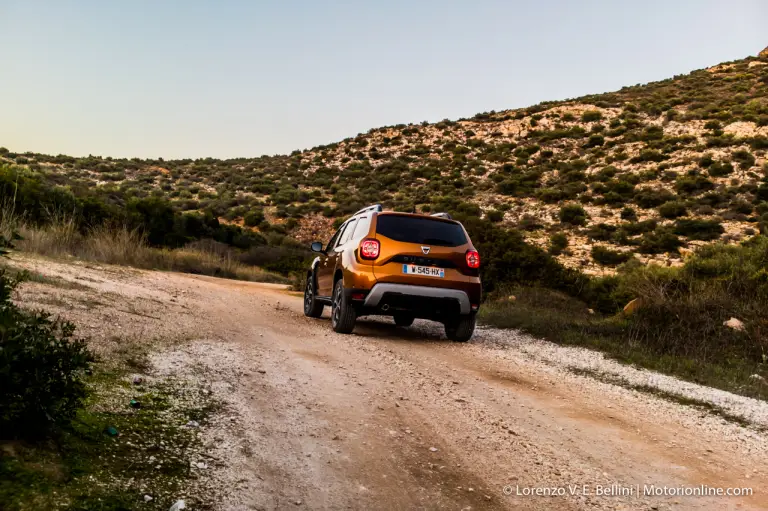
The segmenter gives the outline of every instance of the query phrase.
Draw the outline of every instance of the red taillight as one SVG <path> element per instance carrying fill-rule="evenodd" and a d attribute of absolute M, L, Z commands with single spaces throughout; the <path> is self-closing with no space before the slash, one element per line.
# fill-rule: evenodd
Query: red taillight
<path fill-rule="evenodd" d="M 374 239 L 366 239 L 361 242 L 360 248 L 360 254 L 363 259 L 375 259 L 379 256 L 380 248 L 380 244 L 378 240 Z"/>
<path fill-rule="evenodd" d="M 474 250 L 468 250 L 466 253 L 466 262 L 468 267 L 474 269 L 478 269 L 480 266 L 480 257 L 478 252 Z"/>

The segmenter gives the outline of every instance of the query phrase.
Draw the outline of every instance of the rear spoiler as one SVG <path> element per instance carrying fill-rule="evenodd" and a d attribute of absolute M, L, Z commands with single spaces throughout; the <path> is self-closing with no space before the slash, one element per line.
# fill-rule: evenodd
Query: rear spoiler
<path fill-rule="evenodd" d="M 451 215 L 445 212 L 440 212 L 438 213 L 434 213 L 429 216 L 436 217 L 451 220 L 453 220 L 452 219 Z"/>

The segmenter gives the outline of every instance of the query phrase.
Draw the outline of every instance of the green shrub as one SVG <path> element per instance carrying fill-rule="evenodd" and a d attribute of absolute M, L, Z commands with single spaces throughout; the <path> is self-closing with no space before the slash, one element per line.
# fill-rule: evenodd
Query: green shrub
<path fill-rule="evenodd" d="M 561 201 L 566 198 L 566 193 L 562 189 L 558 188 L 545 188 L 538 191 L 536 195 L 542 202 L 549 203 L 556 203 Z"/>
<path fill-rule="evenodd" d="M 720 122 L 716 120 L 710 120 L 705 123 L 704 128 L 710 130 L 720 130 L 722 127 Z"/>
<path fill-rule="evenodd" d="M 640 222 L 631 222 L 625 223 L 620 226 L 621 230 L 625 232 L 629 235 L 634 235 L 651 232 L 657 229 L 658 223 L 655 219 L 651 219 Z"/>
<path fill-rule="evenodd" d="M 641 207 L 646 209 L 660 206 L 662 204 L 671 200 L 674 200 L 675 196 L 670 192 L 665 189 L 657 189 L 645 187 L 647 188 L 642 188 L 636 191 L 634 197 L 634 201 Z"/>
<path fill-rule="evenodd" d="M 632 221 L 637 219 L 637 215 L 635 210 L 631 207 L 627 206 L 622 209 L 620 215 L 621 219 L 629 221 Z"/>
<path fill-rule="evenodd" d="M 615 167 L 610 165 L 605 167 L 593 175 L 593 178 L 598 181 L 604 182 L 608 182 L 612 178 L 618 173 L 618 169 Z"/>
<path fill-rule="evenodd" d="M 667 227 L 658 227 L 652 231 L 644 233 L 638 245 L 638 252 L 648 254 L 672 253 L 676 253 L 683 243 L 671 228 Z"/>
<path fill-rule="evenodd" d="M 768 201 L 768 184 L 761 184 L 755 192 L 755 200 L 758 204 L 763 201 Z"/>
<path fill-rule="evenodd" d="M 643 149 L 638 156 L 631 158 L 630 162 L 634 163 L 649 162 L 660 162 L 666 160 L 668 157 L 656 150 L 650 149 Z"/>
<path fill-rule="evenodd" d="M 551 235 L 550 240 L 549 253 L 553 255 L 558 255 L 562 254 L 564 250 L 568 247 L 569 241 L 567 235 L 561 232 L 558 232 Z"/>
<path fill-rule="evenodd" d="M 620 252 L 601 246 L 596 245 L 592 247 L 591 254 L 593 259 L 597 262 L 602 265 L 614 266 L 626 262 L 633 257 L 631 252 Z"/>
<path fill-rule="evenodd" d="M 698 198 L 696 202 L 701 205 L 705 205 L 713 207 L 719 207 L 723 205 L 728 201 L 728 197 L 725 194 L 714 191 L 705 194 L 699 198 Z"/>
<path fill-rule="evenodd" d="M 584 146 L 586 148 L 598 147 L 604 145 L 605 142 L 604 137 L 598 134 L 592 134 L 589 138 Z"/>
<path fill-rule="evenodd" d="M 741 214 L 747 215 L 752 213 L 754 209 L 752 205 L 745 201 L 740 199 L 736 199 L 731 202 L 730 207 L 731 211 Z"/>
<path fill-rule="evenodd" d="M 662 140 L 664 136 L 663 128 L 660 126 L 650 126 L 646 128 L 641 136 L 641 140 L 648 142 L 656 140 Z"/>
<path fill-rule="evenodd" d="M 534 231 L 542 228 L 543 227 L 539 221 L 536 217 L 528 214 L 524 214 L 520 219 L 517 225 L 520 229 L 527 231 Z"/>
<path fill-rule="evenodd" d="M 604 223 L 600 223 L 595 225 L 590 226 L 587 232 L 587 235 L 590 239 L 598 241 L 609 241 L 613 239 L 615 233 L 617 232 L 618 228 L 617 226 Z"/>
<path fill-rule="evenodd" d="M 663 218 L 672 219 L 687 215 L 687 209 L 684 203 L 680 201 L 669 201 L 658 208 L 659 213 Z"/>
<path fill-rule="evenodd" d="M 581 120 L 583 122 L 593 122 L 598 121 L 602 119 L 602 113 L 597 110 L 587 110 L 582 113 Z"/>
<path fill-rule="evenodd" d="M 724 229 L 720 222 L 713 220 L 689 219 L 680 219 L 675 222 L 674 232 L 679 235 L 685 236 L 690 239 L 708 241 L 718 239 L 724 231 Z"/>
<path fill-rule="evenodd" d="M 713 177 L 721 177 L 729 175 L 733 172 L 733 165 L 729 162 L 714 162 L 709 165 L 708 170 L 708 174 Z"/>
<path fill-rule="evenodd" d="M 714 183 L 705 177 L 697 174 L 698 175 L 687 175 L 678 177 L 675 186 L 678 193 L 689 194 L 694 195 L 714 188 Z"/>
<path fill-rule="evenodd" d="M 749 151 L 743 150 L 739 150 L 733 153 L 733 159 L 739 162 L 739 167 L 743 170 L 747 170 L 752 167 L 755 163 L 755 158 Z"/>
<path fill-rule="evenodd" d="M 504 219 L 504 214 L 502 211 L 494 210 L 488 210 L 486 213 L 486 217 L 492 222 L 499 222 Z"/>
<path fill-rule="evenodd" d="M 10 279 L 5 272 L 0 272 L 0 390 L 0 438 L 31 437 L 42 435 L 57 427 L 66 426 L 81 406 L 87 393 L 82 377 L 89 368 L 94 359 L 83 340 L 73 338 L 74 327 L 71 323 L 51 319 L 50 315 L 42 312 L 27 312 L 20 309 L 11 302 L 11 293 L 18 282 Z"/>
<path fill-rule="evenodd" d="M 257 226 L 262 223 L 265 219 L 264 215 L 263 210 L 259 209 L 249 211 L 244 218 L 244 224 L 249 227 L 253 227 Z"/>
<path fill-rule="evenodd" d="M 707 168 L 711 166 L 714 162 L 714 160 L 712 154 L 708 153 L 706 154 L 705 154 L 700 158 L 698 163 L 701 168 Z"/>
<path fill-rule="evenodd" d="M 559 214 L 559 218 L 561 222 L 571 224 L 571 225 L 582 226 L 586 225 L 588 216 L 586 212 L 581 205 L 573 203 L 567 204 L 561 207 Z"/>

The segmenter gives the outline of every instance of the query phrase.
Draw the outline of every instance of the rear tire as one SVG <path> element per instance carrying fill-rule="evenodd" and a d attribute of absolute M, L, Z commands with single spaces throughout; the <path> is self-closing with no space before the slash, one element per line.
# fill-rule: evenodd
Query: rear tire
<path fill-rule="evenodd" d="M 394 321 L 397 327 L 408 327 L 412 325 L 414 321 L 415 317 L 407 314 L 398 314 L 393 316 Z"/>
<path fill-rule="evenodd" d="M 452 341 L 461 342 L 466 342 L 470 340 L 474 332 L 476 322 L 475 318 L 475 314 L 461 315 L 458 320 L 444 323 L 446 336 Z"/>
<path fill-rule="evenodd" d="M 356 319 L 356 312 L 349 302 L 349 300 L 344 291 L 343 280 L 339 279 L 334 287 L 333 301 L 331 317 L 332 328 L 335 332 L 347 334 L 352 332 L 354 328 Z"/>
<path fill-rule="evenodd" d="M 324 305 L 317 301 L 315 279 L 314 273 L 313 273 L 307 277 L 304 296 L 304 314 L 309 317 L 318 318 L 323 314 Z"/>

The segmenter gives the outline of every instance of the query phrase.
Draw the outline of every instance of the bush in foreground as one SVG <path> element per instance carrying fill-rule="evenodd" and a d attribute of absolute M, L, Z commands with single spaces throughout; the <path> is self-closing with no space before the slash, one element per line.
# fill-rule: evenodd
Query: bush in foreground
<path fill-rule="evenodd" d="M 82 379 L 83 374 L 89 369 L 94 359 L 83 340 L 74 338 L 74 326 L 70 323 L 52 319 L 44 312 L 27 312 L 20 309 L 10 301 L 11 294 L 18 281 L 9 278 L 6 273 L 0 272 L 0 390 L 0 438 L 31 437 L 43 434 L 55 427 L 68 424 L 81 406 L 86 394 L 86 387 Z"/>
<path fill-rule="evenodd" d="M 643 305 L 632 322 L 632 336 L 638 341 L 652 346 L 663 353 L 713 360 L 745 359 L 757 363 L 765 363 L 768 352 L 768 322 L 764 318 L 764 311 L 768 305 L 768 238 L 758 236 L 739 246 L 716 244 L 703 247 L 679 269 L 651 266 L 628 273 L 623 279 L 623 284 L 642 300 Z M 745 327 L 743 332 L 722 326 L 732 316 L 744 321 Z"/>

